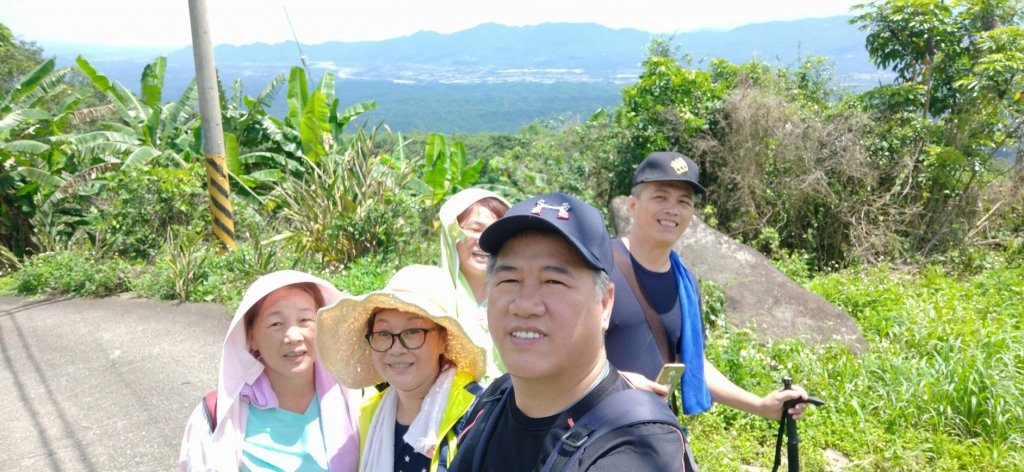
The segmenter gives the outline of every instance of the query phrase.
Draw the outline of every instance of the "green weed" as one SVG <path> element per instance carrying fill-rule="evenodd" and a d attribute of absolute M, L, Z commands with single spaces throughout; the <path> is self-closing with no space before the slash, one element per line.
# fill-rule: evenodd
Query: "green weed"
<path fill-rule="evenodd" d="M 13 276 L 5 276 L 0 278 L 0 296 L 12 296 L 17 295 L 16 286 L 16 282 Z"/>
<path fill-rule="evenodd" d="M 126 286 L 126 280 L 130 271 L 129 264 L 116 257 L 103 259 L 99 259 L 90 251 L 82 249 L 63 251 L 40 254 L 25 261 L 21 269 L 12 275 L 15 292 L 20 295 L 60 294 L 65 295 L 102 297 L 122 292 Z"/>
<path fill-rule="evenodd" d="M 811 410 L 801 425 L 803 470 L 832 470 L 821 452 L 830 447 L 851 460 L 843 470 L 865 471 L 968 470 L 1022 470 L 1024 459 L 1024 386 L 1020 381 L 1024 357 L 1024 272 L 1012 257 L 984 257 L 985 264 L 973 265 L 972 275 L 952 274 L 937 265 L 903 273 L 890 267 L 853 269 L 812 279 L 808 287 L 838 305 L 856 319 L 871 347 L 859 358 L 838 345 L 814 350 L 796 342 L 757 343 L 750 332 L 723 328 L 710 330 L 707 354 L 714 364 L 736 383 L 762 395 L 778 387 L 780 373 L 792 375 L 800 384 L 829 403 Z M 741 470 L 741 465 L 771 466 L 776 424 L 719 405 L 709 413 L 686 419 L 696 456 L 707 470 Z"/>
<path fill-rule="evenodd" d="M 396 261 L 377 255 L 369 255 L 354 261 L 342 270 L 339 275 L 327 278 L 340 289 L 354 295 L 358 295 L 381 289 L 385 286 L 388 280 L 399 268 Z"/>

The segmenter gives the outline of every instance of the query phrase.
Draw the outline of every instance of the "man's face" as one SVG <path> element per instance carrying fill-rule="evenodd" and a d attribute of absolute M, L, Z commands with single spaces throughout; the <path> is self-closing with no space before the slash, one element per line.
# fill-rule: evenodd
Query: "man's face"
<path fill-rule="evenodd" d="M 640 237 L 650 242 L 672 245 L 682 236 L 688 226 L 693 215 L 695 198 L 693 188 L 682 182 L 663 181 L 645 183 L 637 196 L 630 195 L 628 205 L 633 217 L 633 226 L 630 234 L 632 238 Z"/>
<path fill-rule="evenodd" d="M 603 332 L 607 325 L 614 297 L 614 287 L 610 285 L 599 297 L 595 272 L 568 242 L 556 235 L 525 234 L 506 241 L 497 256 L 490 286 L 487 312 L 490 332 L 508 372 L 515 377 L 537 380 L 579 377 L 586 374 L 604 354 Z"/>

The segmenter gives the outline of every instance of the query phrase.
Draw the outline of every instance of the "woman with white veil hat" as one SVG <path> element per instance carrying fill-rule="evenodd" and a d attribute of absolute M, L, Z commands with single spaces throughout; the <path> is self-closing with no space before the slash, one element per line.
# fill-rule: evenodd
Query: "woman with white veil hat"
<path fill-rule="evenodd" d="M 358 464 L 357 404 L 358 394 L 340 385 L 321 365 L 316 349 L 317 309 L 337 301 L 341 294 L 333 285 L 317 277 L 299 271 L 283 270 L 260 277 L 246 291 L 232 319 L 223 345 L 217 390 L 195 408 L 186 426 L 179 459 L 182 471 L 215 470 L 311 470 L 353 472 Z"/>

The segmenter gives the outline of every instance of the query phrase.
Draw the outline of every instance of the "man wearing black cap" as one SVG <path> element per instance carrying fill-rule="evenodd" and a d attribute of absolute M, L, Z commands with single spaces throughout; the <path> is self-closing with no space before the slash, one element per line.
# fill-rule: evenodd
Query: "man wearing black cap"
<path fill-rule="evenodd" d="M 634 385 L 664 395 L 668 393 L 667 388 L 652 381 L 666 362 L 683 362 L 686 366 L 681 383 L 682 405 L 685 414 L 698 414 L 710 408 L 712 400 L 770 419 L 779 419 L 784 401 L 807 396 L 798 386 L 791 390 L 774 392 L 763 398 L 757 396 L 732 383 L 704 357 L 704 336 L 698 283 L 672 248 L 688 227 L 699 195 L 707 193 L 699 181 L 699 167 L 692 159 L 677 152 L 656 152 L 648 155 L 638 167 L 628 205 L 634 223 L 626 236 L 612 241 L 616 261 L 612 276 L 617 295 L 605 341 L 611 363 L 623 371 Z M 798 419 L 806 405 L 802 404 L 790 411 Z"/>
<path fill-rule="evenodd" d="M 683 469 L 684 439 L 674 416 L 656 394 L 632 388 L 607 360 L 603 336 L 617 291 L 608 278 L 613 262 L 610 240 L 598 210 L 568 195 L 556 193 L 534 197 L 514 206 L 480 236 L 480 247 L 492 255 L 488 268 L 488 320 L 491 335 L 509 373 L 493 382 L 464 420 L 468 425 L 461 438 L 456 459 L 449 471 L 598 470 L 665 471 Z"/>

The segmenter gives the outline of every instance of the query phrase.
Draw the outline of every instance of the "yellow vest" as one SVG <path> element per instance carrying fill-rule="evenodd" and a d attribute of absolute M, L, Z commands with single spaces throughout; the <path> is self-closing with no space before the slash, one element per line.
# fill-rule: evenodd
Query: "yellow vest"
<path fill-rule="evenodd" d="M 448 442 L 448 452 L 445 462 L 446 467 L 451 464 L 457 451 L 457 442 L 454 431 L 454 426 L 469 409 L 476 397 L 464 388 L 474 381 L 468 372 L 457 371 L 452 383 L 438 435 L 442 442 Z M 367 435 L 370 425 L 386 389 L 366 399 L 360 409 L 360 452 L 365 451 Z M 431 460 L 430 472 L 437 472 L 440 454 L 435 453 Z M 439 444 L 435 451 L 439 452 L 441 448 Z"/>

